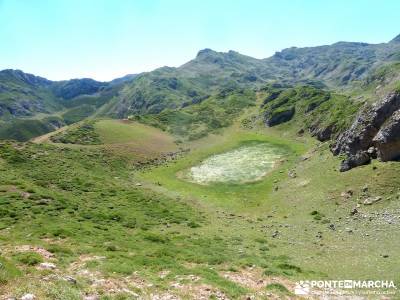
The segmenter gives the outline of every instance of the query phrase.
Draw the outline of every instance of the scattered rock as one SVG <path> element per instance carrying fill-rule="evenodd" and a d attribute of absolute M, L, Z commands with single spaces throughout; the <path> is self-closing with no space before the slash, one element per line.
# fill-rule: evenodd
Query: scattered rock
<path fill-rule="evenodd" d="M 100 297 L 96 295 L 87 295 L 89 296 L 85 296 L 84 299 L 85 300 L 100 300 Z"/>
<path fill-rule="evenodd" d="M 72 284 L 77 284 L 77 280 L 71 276 L 66 276 L 65 275 L 64 280 Z"/>
<path fill-rule="evenodd" d="M 294 170 L 290 170 L 288 173 L 288 176 L 291 178 L 296 178 L 297 176 L 296 172 Z"/>
<path fill-rule="evenodd" d="M 44 262 L 42 263 L 40 263 L 39 266 L 40 269 L 52 269 L 50 270 L 56 269 L 56 265 L 52 263 Z"/>
<path fill-rule="evenodd" d="M 305 161 L 309 159 L 311 157 L 307 156 L 302 156 L 301 159 L 301 161 Z"/>
<path fill-rule="evenodd" d="M 353 208 L 350 213 L 351 216 L 352 214 L 352 216 L 358 213 L 358 212 L 357 208 Z"/>
<path fill-rule="evenodd" d="M 347 199 L 351 198 L 353 194 L 353 191 L 352 190 L 348 190 L 346 191 L 341 193 L 341 197 Z"/>
<path fill-rule="evenodd" d="M 32 251 L 37 253 L 41 255 L 43 258 L 48 259 L 54 258 L 54 254 L 41 247 L 38 247 L 30 245 L 21 245 L 23 246 L 18 246 L 16 247 L 16 251 L 24 252 L 28 251 Z"/>
<path fill-rule="evenodd" d="M 137 183 L 134 185 L 138 186 L 142 186 L 142 184 L 141 183 Z"/>
<path fill-rule="evenodd" d="M 334 224 L 330 224 L 329 227 L 329 229 L 334 230 L 336 230 L 336 228 Z"/>
<path fill-rule="evenodd" d="M 381 196 L 378 196 L 374 197 L 368 197 L 368 198 L 364 200 L 363 204 L 366 205 L 371 205 L 381 200 L 382 198 Z"/>
<path fill-rule="evenodd" d="M 21 197 L 25 198 L 23 199 L 27 199 L 32 195 L 30 193 L 26 192 L 21 192 Z"/>
<path fill-rule="evenodd" d="M 272 238 L 276 238 L 279 234 L 279 231 L 274 231 L 272 235 Z"/>
<path fill-rule="evenodd" d="M 23 295 L 21 298 L 21 300 L 32 300 L 36 299 L 35 295 L 33 294 L 28 293 L 28 294 Z"/>

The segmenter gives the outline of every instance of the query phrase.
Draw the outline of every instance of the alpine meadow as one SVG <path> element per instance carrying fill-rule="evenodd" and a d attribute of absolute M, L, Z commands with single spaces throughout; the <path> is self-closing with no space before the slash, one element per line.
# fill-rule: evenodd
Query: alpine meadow
<path fill-rule="evenodd" d="M 285 48 L 266 58 L 256 58 L 233 51 L 198 50 L 192 59 L 175 67 L 164 66 L 145 72 L 135 68 L 115 79 L 101 81 L 88 78 L 51 80 L 8 66 L 9 51 L 0 52 L 0 144 L 0 299 L 36 300 L 41 299 L 75 300 L 148 299 L 162 300 L 197 299 L 400 299 L 400 86 L 400 39 L 399 35 L 382 43 L 338 42 L 329 45 Z M 175 49 L 162 36 L 155 34 L 151 38 L 160 40 L 157 55 L 162 57 Z M 82 42 L 68 48 L 63 55 L 80 55 L 86 45 Z M 36 50 L 14 50 L 16 57 L 27 55 L 34 61 Z M 150 22 L 157 22 L 145 8 L 144 1 L 137 1 Z M 122 46 L 115 42 L 112 55 L 116 61 Z M 54 18 L 42 17 L 50 24 L 64 12 L 56 10 Z M 67 70 L 70 60 L 60 55 L 60 64 Z M 11 1 L 0 2 L 0 17 Z M 139 31 L 129 37 L 142 42 Z M 284 36 L 291 43 L 299 40 L 293 36 Z M 65 21 L 61 27 L 75 26 Z M 195 31 L 189 40 L 197 40 Z M 131 50 L 129 56 L 135 58 L 136 52 Z M 182 34 L 182 44 L 189 41 Z M 82 61 L 93 59 L 82 55 Z M 268 39 L 268 34 L 257 39 Z"/>

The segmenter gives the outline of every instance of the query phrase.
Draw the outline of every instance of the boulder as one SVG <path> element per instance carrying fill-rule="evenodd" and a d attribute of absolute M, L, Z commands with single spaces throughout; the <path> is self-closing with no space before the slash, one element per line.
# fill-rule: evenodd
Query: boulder
<path fill-rule="evenodd" d="M 318 140 L 322 142 L 327 141 L 331 138 L 336 129 L 335 130 L 335 126 L 331 125 L 328 126 L 320 129 L 319 129 L 311 134 L 316 137 Z"/>
<path fill-rule="evenodd" d="M 21 297 L 21 300 L 32 300 L 36 299 L 35 295 L 29 293 L 24 295 Z"/>
<path fill-rule="evenodd" d="M 386 161 L 395 160 L 400 157 L 400 110 L 398 110 L 389 118 L 381 128 L 373 140 L 374 145 L 377 150 L 377 157 L 382 161 Z"/>
<path fill-rule="evenodd" d="M 371 159 L 367 152 L 359 152 L 353 155 L 350 155 L 347 159 L 343 160 L 340 167 L 340 171 L 342 172 L 347 171 L 355 167 L 367 164 L 369 163 Z"/>
<path fill-rule="evenodd" d="M 357 208 L 353 208 L 350 213 L 351 217 L 352 216 L 358 213 L 358 212 Z"/>
<path fill-rule="evenodd" d="M 370 197 L 364 200 L 363 204 L 366 205 L 371 205 L 383 199 L 381 198 L 383 197 L 377 196 L 375 197 Z"/>
<path fill-rule="evenodd" d="M 400 92 L 393 92 L 371 106 L 366 106 L 358 115 L 350 128 L 339 136 L 335 143 L 330 147 L 334 155 L 344 154 L 347 158 L 342 163 L 340 171 L 346 171 L 352 168 L 369 163 L 372 159 L 377 157 L 383 161 L 393 160 L 400 157 Z"/>

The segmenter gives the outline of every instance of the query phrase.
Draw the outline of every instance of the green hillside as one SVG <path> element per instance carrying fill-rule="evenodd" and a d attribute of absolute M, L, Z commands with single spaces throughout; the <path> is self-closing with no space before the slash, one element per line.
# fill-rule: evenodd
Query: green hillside
<path fill-rule="evenodd" d="M 103 116 L 117 118 L 140 115 L 158 114 L 166 110 L 176 111 L 189 106 L 195 106 L 210 98 L 220 97 L 221 93 L 231 90 L 249 89 L 258 90 L 269 84 L 280 84 L 292 86 L 301 85 L 308 85 L 321 89 L 335 90 L 348 94 L 357 89 L 357 94 L 362 94 L 368 99 L 373 99 L 375 91 L 370 88 L 366 93 L 365 84 L 369 87 L 378 82 L 379 76 L 390 76 L 390 69 L 395 67 L 400 58 L 400 43 L 395 39 L 387 43 L 375 44 L 341 42 L 326 46 L 285 49 L 266 59 L 257 59 L 232 51 L 224 53 L 206 49 L 200 51 L 194 59 L 177 68 L 165 67 L 149 72 L 136 75 L 130 75 L 108 82 L 98 82 L 91 79 L 75 79 L 64 81 L 52 81 L 16 70 L 0 70 L 0 121 L 9 122 L 15 119 L 28 119 L 28 121 L 13 123 L 17 129 L 24 133 L 34 119 L 41 119 L 29 134 L 22 133 L 17 136 L 36 136 L 54 129 L 45 119 L 49 117 L 60 117 L 62 121 L 60 125 L 75 123 L 91 116 Z M 2 129 L 6 124 L 0 124 L 0 129 L 6 138 L 7 129 Z M 386 81 L 380 86 L 388 86 Z M 391 77 L 393 83 L 398 79 Z M 226 104 L 222 101 L 221 106 Z"/>
<path fill-rule="evenodd" d="M 53 81 L 14 70 L 0 70 L 0 299 L 82 299 L 86 300 L 137 299 L 303 299 L 295 294 L 296 282 L 307 280 L 389 280 L 399 286 L 400 199 L 400 145 L 400 43 L 397 37 L 388 43 L 374 44 L 340 42 L 329 46 L 286 49 L 267 59 L 256 59 L 231 51 L 224 53 L 206 49 L 200 51 L 194 59 L 177 68 L 163 67 L 150 72 L 122 77 L 109 82 L 99 82 L 89 79 Z M 379 289 L 396 299 L 398 290 Z M 319 295 L 327 290 L 312 288 Z M 357 296 L 365 290 L 352 290 Z"/>
<path fill-rule="evenodd" d="M 165 109 L 176 109 L 183 106 L 197 103 L 207 97 L 227 88 L 256 88 L 268 83 L 307 84 L 322 88 L 326 87 L 333 89 L 354 88 L 359 82 L 363 82 L 367 77 L 379 67 L 399 61 L 400 43 L 394 40 L 388 43 L 376 44 L 341 42 L 331 45 L 315 47 L 285 49 L 266 59 L 256 59 L 231 51 L 224 53 L 206 49 L 200 51 L 195 59 L 177 68 L 164 67 L 151 72 L 142 74 L 134 81 L 126 85 L 120 94 L 118 101 L 114 104 L 109 115 L 119 117 L 125 117 L 132 114 L 158 113 Z"/>

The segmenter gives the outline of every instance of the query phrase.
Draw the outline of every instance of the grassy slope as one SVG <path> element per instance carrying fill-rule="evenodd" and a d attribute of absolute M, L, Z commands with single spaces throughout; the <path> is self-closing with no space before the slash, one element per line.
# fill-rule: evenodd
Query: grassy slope
<path fill-rule="evenodd" d="M 139 121 L 162 129 L 169 132 L 183 140 L 195 140 L 205 136 L 211 132 L 217 132 L 222 128 L 230 126 L 237 117 L 242 113 L 244 109 L 255 106 L 257 99 L 256 94 L 253 90 L 247 89 L 228 89 L 206 99 L 202 102 L 196 105 L 191 105 L 181 109 L 171 110 L 166 110 L 158 114 L 139 115 L 135 117 Z"/>
<path fill-rule="evenodd" d="M 293 110 L 294 112 L 293 116 L 286 125 L 287 129 L 295 128 L 298 130 L 311 131 L 314 136 L 328 128 L 331 128 L 331 138 L 347 129 L 350 125 L 361 104 L 344 95 L 319 89 L 309 86 L 298 86 L 286 88 L 278 88 L 271 86 L 265 86 L 258 95 L 264 99 L 263 109 L 264 113 L 268 119 L 272 119 L 282 112 Z"/>
<path fill-rule="evenodd" d="M 53 84 L 61 84 L 60 88 L 65 84 L 69 85 L 70 93 L 77 93 L 77 96 L 67 100 L 56 96 L 49 85 L 41 86 L 31 85 L 16 78 L 9 76 L 4 79 L 5 75 L 0 73 L 0 139 L 11 139 L 21 141 L 26 141 L 32 138 L 40 136 L 67 124 L 73 124 L 89 117 L 97 113 L 99 109 L 110 101 L 115 97 L 121 88 L 121 84 L 111 85 L 94 94 L 89 95 L 79 94 L 86 92 L 85 87 L 71 86 L 66 82 Z M 10 107 L 17 111 L 12 116 L 9 111 Z"/>
<path fill-rule="evenodd" d="M 396 202 L 399 183 L 391 179 L 399 168 L 396 163 L 386 164 L 373 162 L 378 171 L 369 166 L 359 168 L 347 173 L 340 173 L 336 170 L 340 159 L 331 156 L 326 143 L 318 148 L 316 141 L 307 137 L 297 137 L 293 131 L 295 127 L 284 124 L 273 129 L 244 130 L 236 125 L 224 131 L 223 135 L 213 135 L 187 144 L 192 150 L 190 154 L 176 162 L 141 173 L 138 177 L 149 183 L 149 187 L 164 193 L 186 197 L 192 201 L 200 201 L 201 205 L 212 211 L 218 209 L 262 218 L 274 211 L 278 216 L 269 224 L 281 231 L 284 237 L 276 239 L 280 244 L 278 252 L 286 253 L 295 260 L 297 264 L 306 269 L 311 266 L 311 270 L 325 271 L 332 278 L 351 275 L 355 278 L 366 278 L 373 276 L 399 280 L 392 266 L 393 262 L 400 259 L 395 253 L 396 227 L 389 223 L 390 217 L 376 216 L 372 214 L 385 212 L 395 215 L 398 206 Z M 180 171 L 198 163 L 204 158 L 214 153 L 225 151 L 247 140 L 262 140 L 280 144 L 290 148 L 292 152 L 287 161 L 262 182 L 242 186 L 222 185 L 205 187 L 183 181 L 176 176 Z M 369 185 L 369 196 L 380 195 L 386 200 L 389 196 L 392 201 L 384 201 L 370 207 L 361 205 L 360 214 L 350 218 L 350 212 L 357 204 L 357 199 L 366 198 L 360 191 L 365 185 Z M 316 210 L 327 216 L 318 221 L 309 213 Z M 350 189 L 355 193 L 349 200 L 345 200 L 340 194 Z M 287 174 L 290 169 L 296 169 L 297 178 L 290 178 Z M 343 261 L 340 267 L 327 257 L 334 257 Z M 335 224 L 336 232 L 327 228 L 329 224 Z M 298 234 L 297 230 L 293 232 L 293 228 L 301 228 L 305 234 Z M 298 156 L 303 153 L 309 159 L 302 161 Z M 319 231 L 323 233 L 323 239 L 315 238 Z M 292 243 L 299 244 L 301 248 L 293 248 Z M 353 230 L 354 234 L 346 232 L 346 228 Z M 373 259 L 379 266 L 369 263 Z M 387 253 L 391 259 L 382 258 Z M 272 229 L 265 233 L 270 236 Z M 299 251 L 308 255 L 298 255 Z M 278 190 L 274 191 L 274 186 L 278 186 Z M 359 267 L 352 267 L 355 262 Z M 290 227 L 279 227 L 284 224 Z M 358 250 L 363 254 L 357 255 Z M 357 242 L 357 246 L 350 245 Z"/>
<path fill-rule="evenodd" d="M 141 161 L 155 158 L 159 156 L 163 153 L 178 151 L 178 146 L 174 143 L 174 138 L 158 129 L 145 125 L 134 122 L 114 120 L 102 120 L 95 123 L 95 127 L 96 131 L 99 135 L 101 141 L 106 144 L 106 148 L 114 153 L 137 161 Z"/>
<path fill-rule="evenodd" d="M 165 151 L 176 151 L 174 139 L 166 133 L 142 124 L 112 120 L 99 120 L 93 126 L 104 145 L 30 145 L 22 150 L 22 145 L 5 146 L 1 148 L 1 167 L 9 172 L 0 172 L 3 207 L 2 229 L 0 235 L 7 267 L 2 279 L 5 292 L 16 296 L 31 290 L 44 298 L 75 299 L 81 292 L 110 294 L 104 298 L 117 296 L 110 293 L 110 285 L 117 286 L 123 300 L 122 286 L 142 295 L 173 293 L 189 298 L 199 294 L 192 287 L 206 284 L 234 298 L 247 294 L 260 294 L 260 289 L 236 283 L 223 275 L 227 273 L 238 276 L 251 265 L 265 274 L 258 277 L 268 282 L 269 276 L 288 277 L 292 280 L 310 278 L 391 279 L 400 282 L 395 266 L 400 263 L 397 251 L 400 239 L 397 227 L 399 182 L 396 175 L 400 168 L 397 163 L 379 163 L 354 169 L 346 173 L 338 173 L 339 158 L 332 157 L 325 144 L 320 144 L 307 136 L 297 137 L 296 128 L 288 123 L 266 129 L 256 123 L 243 129 L 244 120 L 252 119 L 253 109 L 249 108 L 234 125 L 213 135 L 181 145 L 192 150 L 183 157 L 155 168 L 140 170 L 130 166 L 132 161 L 155 157 Z M 290 151 L 287 160 L 262 181 L 245 185 L 200 186 L 180 180 L 178 173 L 214 153 L 226 151 L 248 140 L 261 140 L 281 145 Z M 38 271 L 18 255 L 17 245 L 22 244 L 41 246 L 54 252 L 58 271 Z M 382 196 L 383 200 L 371 206 L 360 205 L 358 214 L 350 217 L 350 212 L 357 204 L 358 199 L 365 199 L 365 194 Z M 176 277 L 190 275 L 200 276 L 199 282 L 183 281 L 181 289 L 169 287 L 177 282 Z M 71 285 L 62 280 L 63 275 L 72 275 L 78 279 L 78 286 Z M 92 285 L 88 278 L 92 276 L 98 279 L 107 278 L 109 284 Z M 41 277 L 55 272 L 61 276 L 43 284 Z M 348 197 L 341 194 L 351 188 L 354 194 Z M 288 170 L 294 170 L 297 175 L 293 178 L 288 176 Z M 147 283 L 138 288 L 137 278 Z M 167 276 L 159 275 L 161 271 L 170 271 Z M 290 282 L 279 280 L 291 289 Z M 368 192 L 360 192 L 368 184 Z M 334 224 L 335 230 L 329 229 L 329 224 Z"/>
<path fill-rule="evenodd" d="M 19 296 L 27 292 L 32 292 L 42 299 L 78 299 L 81 292 L 110 294 L 109 285 L 93 285 L 90 280 L 108 278 L 106 283 L 118 285 L 117 292 L 105 297 L 129 297 L 122 287 L 143 295 L 170 293 L 185 295 L 189 286 L 202 284 L 210 287 L 212 293 L 217 289 L 234 298 L 250 292 L 247 288 L 224 278 L 221 272 L 238 269 L 248 265 L 255 265 L 260 269 L 275 274 L 296 275 L 297 269 L 290 265 L 286 256 L 268 254 L 268 247 L 274 246 L 263 238 L 262 234 L 244 226 L 254 221 L 249 216 L 237 221 L 238 231 L 232 231 L 228 226 L 230 219 L 221 217 L 198 201 L 187 201 L 181 197 L 166 196 L 138 186 L 130 168 L 125 159 L 97 146 L 74 148 L 45 144 L 7 144 L 0 146 L 1 168 L 9 172 L 1 172 L 1 229 L 2 259 L 7 261 L 7 268 L 1 275 L 2 293 Z M 23 245 L 41 247 L 54 254 L 53 258 L 22 255 Z M 176 276 L 184 277 L 190 274 L 200 277 L 199 282 L 192 283 L 186 279 L 182 282 L 184 289 L 170 289 L 170 284 L 177 281 Z M 42 260 L 53 262 L 58 266 L 55 271 L 39 270 L 34 265 Z M 114 126 L 106 126 L 101 129 L 104 138 L 120 143 L 127 135 L 116 139 L 112 129 L 106 133 L 104 129 Z M 78 279 L 78 285 L 72 285 L 63 279 L 66 274 Z M 44 282 L 43 277 L 52 274 L 58 275 Z M 165 278 L 158 273 L 162 271 L 169 271 Z M 146 282 L 138 288 L 137 279 Z M 138 140 L 125 139 L 130 143 Z"/>
<path fill-rule="evenodd" d="M 101 143 L 99 134 L 95 130 L 94 125 L 94 121 L 85 121 L 64 131 L 58 132 L 50 136 L 50 140 L 55 143 L 73 144 L 88 145 L 95 145 Z"/>
<path fill-rule="evenodd" d="M 400 182 L 392 177 L 400 170 L 397 163 L 386 164 L 375 162 L 373 166 L 366 166 L 347 173 L 339 173 L 337 169 L 339 159 L 333 158 L 325 145 L 322 149 L 312 154 L 310 159 L 297 165 L 296 170 L 297 175 L 295 179 L 287 178 L 278 184 L 279 190 L 270 196 L 279 216 L 288 216 L 282 221 L 291 227 L 279 229 L 282 233 L 281 244 L 278 248 L 280 252 L 293 257 L 297 265 L 307 266 L 313 270 L 323 270 L 333 278 L 358 278 L 367 279 L 374 278 L 378 279 L 385 278 L 399 282 L 400 278 L 393 265 L 400 263 L 400 258 L 396 250 L 399 245 L 399 234 L 395 224 L 399 209 L 399 190 Z M 367 196 L 363 194 L 373 196 L 379 195 L 383 197 L 381 202 L 371 206 L 361 205 L 356 216 L 351 216 L 350 212 L 356 207 L 359 201 Z M 319 222 L 311 215 L 312 210 L 324 215 Z M 348 190 L 352 190 L 354 195 L 348 198 L 341 195 Z M 368 185 L 368 193 L 363 193 L 362 188 Z M 335 230 L 328 229 L 329 224 L 334 224 Z M 321 239 L 317 237 L 319 231 L 322 235 Z M 390 255 L 384 259 L 383 255 Z"/>
<path fill-rule="evenodd" d="M 73 124 L 87 118 L 95 112 L 95 108 L 86 104 L 82 104 L 81 106 L 70 108 L 60 108 L 58 112 L 52 113 L 40 113 L 30 117 L 15 118 L 6 122 L 0 121 L 0 139 L 10 139 L 20 141 L 27 141 L 33 138 L 38 137 L 50 132 L 54 131 L 67 124 Z"/>
<path fill-rule="evenodd" d="M 0 139 L 11 139 L 21 141 L 26 141 L 34 137 L 39 136 L 52 131 L 56 129 L 63 124 L 63 120 L 56 116 L 47 116 L 41 119 L 33 118 L 35 119 L 27 119 L 27 118 L 4 122 L 5 123 L 0 122 Z"/>
<path fill-rule="evenodd" d="M 189 155 L 167 166 L 154 169 L 139 176 L 144 180 L 151 182 L 150 186 L 159 191 L 166 192 L 173 191 L 179 195 L 199 199 L 213 210 L 222 208 L 235 213 L 246 213 L 264 216 L 274 210 L 278 212 L 278 224 L 272 226 L 283 232 L 284 237 L 278 251 L 295 258 L 296 263 L 304 268 L 312 266 L 311 270 L 324 271 L 332 278 L 351 276 L 355 278 L 368 278 L 372 276 L 400 280 L 391 265 L 395 261 L 399 261 L 399 256 L 395 254 L 397 233 L 395 226 L 389 223 L 391 219 L 396 218 L 399 183 L 390 179 L 399 169 L 396 163 L 386 164 L 375 163 L 381 171 L 376 171 L 370 166 L 360 168 L 348 173 L 337 173 L 339 159 L 331 156 L 326 143 L 321 148 L 317 148 L 315 140 L 306 137 L 300 138 L 295 135 L 299 124 L 305 124 L 302 115 L 298 115 L 290 122 L 279 126 L 275 129 L 261 130 L 257 133 L 240 129 L 237 124 L 227 130 L 222 135 L 214 135 L 188 144 L 193 150 Z M 292 149 L 292 154 L 286 163 L 262 182 L 242 186 L 222 185 L 206 187 L 179 180 L 176 175 L 182 170 L 196 164 L 206 157 L 217 152 L 222 152 L 235 146 L 246 140 L 265 140 L 276 143 L 280 143 Z M 380 195 L 385 199 L 393 199 L 370 207 L 361 205 L 360 214 L 350 218 L 350 211 L 368 195 Z M 327 216 L 318 221 L 309 213 L 315 210 Z M 350 189 L 355 193 L 349 200 L 345 200 L 340 194 Z M 288 178 L 287 171 L 293 168 L 297 169 L 297 179 Z M 309 159 L 299 162 L 299 155 L 308 149 Z M 326 257 L 335 257 L 344 263 L 338 267 L 337 263 Z M 364 194 L 360 191 L 366 184 L 370 191 Z M 305 232 L 299 235 L 297 231 L 293 232 L 293 228 L 299 228 Z M 336 231 L 327 228 L 329 224 L 334 224 Z M 323 239 L 316 238 L 319 231 L 323 233 Z M 293 243 L 303 245 L 299 248 L 293 248 Z M 344 119 L 333 113 L 332 118 Z M 273 191 L 274 186 L 278 186 L 278 191 Z M 390 217 L 381 216 L 386 212 Z M 382 258 L 387 254 L 391 259 Z M 308 255 L 298 255 L 299 251 Z M 332 98 L 336 104 L 338 98 Z M 371 259 L 377 264 L 370 264 Z M 347 109 L 345 113 L 353 113 Z M 347 233 L 349 229 L 355 233 Z M 242 120 L 247 118 L 245 113 Z M 353 264 L 359 265 L 354 269 Z M 344 111 L 339 109 L 339 114 Z M 363 255 L 358 255 L 359 250 Z"/>
<path fill-rule="evenodd" d="M 194 142 L 191 146 L 192 150 L 190 154 L 174 163 L 165 167 L 157 168 L 145 173 L 140 177 L 145 180 L 149 180 L 155 183 L 159 182 L 166 188 L 170 190 L 177 191 L 188 197 L 197 197 L 212 204 L 217 204 L 223 207 L 228 208 L 237 213 L 249 210 L 254 211 L 259 209 L 260 205 L 268 205 L 260 195 L 271 191 L 273 181 L 283 176 L 279 171 L 283 169 L 287 170 L 296 156 L 304 151 L 305 146 L 300 143 L 290 143 L 278 137 L 268 136 L 253 132 L 247 132 L 238 128 L 230 128 L 224 132 L 222 136 L 213 136 Z M 243 185 L 221 184 L 210 186 L 203 186 L 181 180 L 176 175 L 178 173 L 199 162 L 203 159 L 213 154 L 224 152 L 230 149 L 235 148 L 247 141 L 263 141 L 272 143 L 285 149 L 290 154 L 285 158 L 289 161 L 282 163 L 281 168 L 277 169 L 269 176 L 267 180 L 251 184 Z"/>
<path fill-rule="evenodd" d="M 164 132 L 159 129 L 135 122 L 129 121 L 106 119 L 99 119 L 95 120 L 89 120 L 77 123 L 61 129 L 55 132 L 33 139 L 34 142 L 43 143 L 53 143 L 76 149 L 81 147 L 90 148 L 103 148 L 117 156 L 132 160 L 136 162 L 151 160 L 159 157 L 164 153 L 177 152 L 179 149 L 175 142 L 173 137 Z"/>
<path fill-rule="evenodd" d="M 296 265 L 302 268 L 324 273 L 331 279 L 343 278 L 378 279 L 382 278 L 400 281 L 396 270 L 392 265 L 400 263 L 400 258 L 397 252 L 399 236 L 396 223 L 399 207 L 398 201 L 400 188 L 400 182 L 393 179 L 400 168 L 397 163 L 379 163 L 359 168 L 346 173 L 338 172 L 339 159 L 331 156 L 326 143 L 314 147 L 315 141 L 305 138 L 296 138 L 285 125 L 266 130 L 267 137 L 245 132 L 234 130 L 234 134 L 228 130 L 223 137 L 210 138 L 196 144 L 197 149 L 187 157 L 169 166 L 157 168 L 143 174 L 141 178 L 154 182 L 159 182 L 165 189 L 177 191 L 179 195 L 198 198 L 212 210 L 219 210 L 249 216 L 259 221 L 254 222 L 255 229 L 263 231 L 268 240 L 275 231 L 279 232 L 278 238 L 273 239 L 277 247 L 271 250 L 271 253 L 287 255 L 293 259 Z M 294 156 L 290 157 L 286 163 L 261 182 L 242 186 L 221 185 L 204 187 L 180 180 L 175 176 L 181 170 L 196 164 L 208 155 L 227 149 L 246 139 L 262 139 L 281 143 L 283 135 L 287 144 L 299 154 L 308 149 L 306 161 Z M 383 201 L 371 206 L 360 206 L 358 215 L 350 216 L 351 210 L 367 196 L 382 196 Z M 236 222 L 238 218 L 234 218 L 228 230 L 238 230 Z M 292 178 L 287 175 L 290 168 L 296 171 L 296 178 Z M 352 189 L 353 195 L 348 199 L 341 194 Z M 316 210 L 322 217 L 318 221 L 311 213 Z M 367 193 L 360 192 L 365 185 L 369 187 Z M 335 230 L 329 229 L 329 224 L 334 224 Z M 317 237 L 320 231 L 322 238 Z"/>

